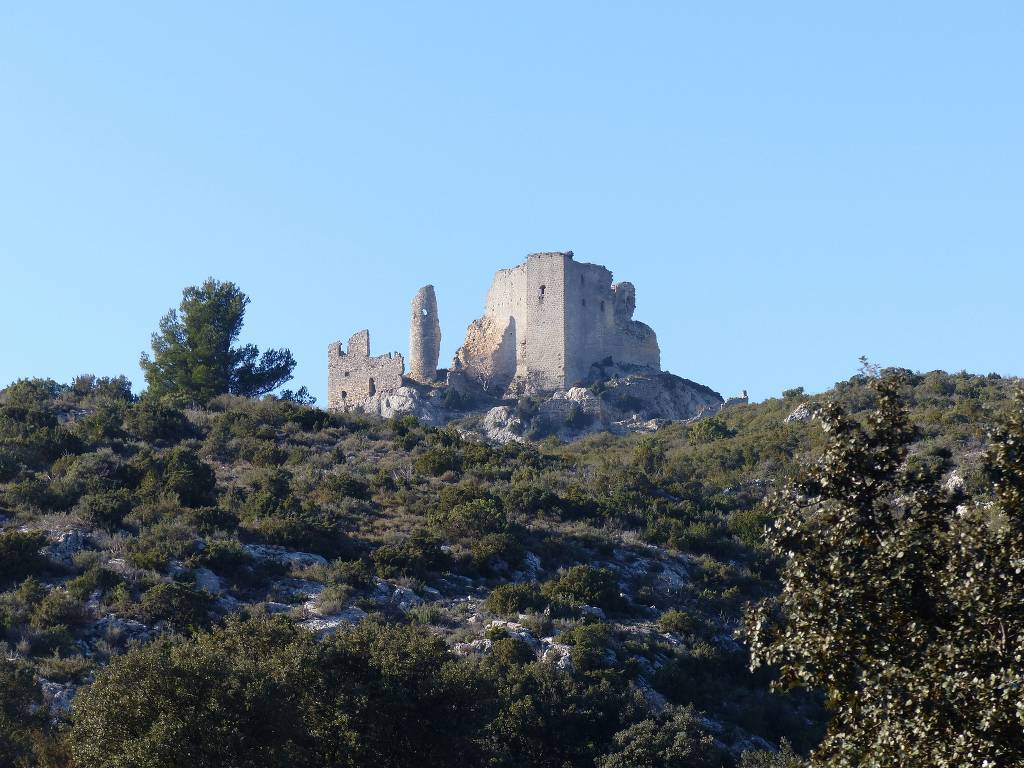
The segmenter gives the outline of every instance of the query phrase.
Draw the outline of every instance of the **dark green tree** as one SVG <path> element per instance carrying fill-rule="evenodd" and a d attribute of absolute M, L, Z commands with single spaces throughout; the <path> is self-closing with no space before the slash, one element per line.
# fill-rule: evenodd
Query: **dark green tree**
<path fill-rule="evenodd" d="M 477 667 L 456 661 L 442 640 L 426 631 L 369 622 L 322 643 L 282 616 L 267 618 L 229 618 L 224 626 L 187 640 L 164 638 L 115 658 L 74 700 L 69 743 L 77 765 L 99 768 L 165 768 L 414 768 L 484 764 L 484 745 L 477 740 L 491 713 L 494 697 Z"/>
<path fill-rule="evenodd" d="M 42 698 L 30 668 L 0 658 L 0 766 L 28 766 L 33 764 L 32 757 L 33 734 L 44 722 L 41 712 Z"/>
<path fill-rule="evenodd" d="M 197 403 L 205 403 L 215 396 L 227 393 L 251 397 L 265 395 L 290 380 L 296 363 L 289 349 L 267 350 L 261 356 L 256 345 L 234 346 L 242 327 L 246 308 L 250 300 L 234 283 L 217 281 L 211 278 L 201 285 L 185 288 L 179 310 L 170 310 L 160 321 L 159 331 L 152 335 L 152 358 L 146 353 L 141 354 L 140 363 L 151 392 L 156 395 L 177 394 Z"/>
<path fill-rule="evenodd" d="M 633 724 L 615 735 L 613 751 L 596 761 L 597 768 L 710 768 L 721 765 L 720 755 L 715 754 L 713 737 L 704 728 L 697 713 L 690 707 L 666 711 L 660 717 L 646 719 Z"/>
<path fill-rule="evenodd" d="M 164 638 L 117 658 L 97 675 L 95 682 L 78 693 L 74 701 L 70 746 L 77 765 L 99 768 L 163 768 L 168 765 L 183 768 L 311 768 L 325 765 L 315 732 L 316 705 L 322 692 L 316 672 L 314 639 L 309 634 L 280 619 L 244 621 L 232 618 L 223 629 L 185 641 Z"/>
<path fill-rule="evenodd" d="M 915 434 L 898 394 L 900 378 L 887 376 L 875 381 L 877 405 L 864 427 L 835 405 L 825 406 L 820 417 L 828 436 L 828 447 L 814 467 L 767 502 L 775 520 L 768 543 L 784 562 L 781 593 L 747 613 L 745 633 L 751 645 L 753 666 L 777 666 L 780 686 L 822 689 L 834 713 L 826 738 L 812 757 L 812 765 L 834 768 L 953 768 L 957 766 L 1024 766 L 1024 483 L 1024 398 L 1007 427 L 993 435 L 986 463 L 992 482 L 990 495 L 972 500 L 941 486 L 941 468 L 906 459 Z"/>

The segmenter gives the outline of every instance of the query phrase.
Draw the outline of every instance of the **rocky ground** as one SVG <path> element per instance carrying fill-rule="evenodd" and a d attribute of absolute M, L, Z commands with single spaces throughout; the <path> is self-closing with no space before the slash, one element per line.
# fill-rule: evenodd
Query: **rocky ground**
<path fill-rule="evenodd" d="M 410 414 L 435 427 L 455 423 L 491 442 L 502 443 L 554 436 L 563 441 L 572 441 L 596 432 L 619 434 L 650 432 L 671 421 L 685 421 L 713 416 L 727 403 L 718 393 L 705 386 L 669 373 L 637 368 L 626 369 L 610 368 L 601 370 L 593 383 L 546 395 L 538 395 L 511 400 L 497 398 L 480 391 L 459 391 L 446 386 L 428 386 L 409 381 L 397 390 L 375 394 L 356 406 L 357 410 L 386 418 Z"/>

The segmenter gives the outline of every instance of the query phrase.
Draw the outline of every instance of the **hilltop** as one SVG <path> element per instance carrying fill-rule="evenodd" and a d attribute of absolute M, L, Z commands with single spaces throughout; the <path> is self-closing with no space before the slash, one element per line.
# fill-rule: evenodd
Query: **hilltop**
<path fill-rule="evenodd" d="M 329 344 L 327 357 L 328 391 L 327 406 L 330 411 L 368 413 L 386 417 L 410 414 L 436 427 L 460 420 L 490 442 L 506 442 L 555 434 L 568 441 L 596 431 L 649 432 L 668 421 L 698 419 L 715 414 L 725 405 L 746 402 L 746 395 L 726 401 L 711 388 L 662 370 L 660 349 L 654 329 L 634 319 L 637 291 L 631 282 L 613 282 L 611 271 L 600 265 L 576 261 L 572 251 L 530 253 L 522 265 L 497 271 L 486 297 L 484 314 L 470 324 L 449 368 L 438 369 L 441 334 L 436 294 L 432 285 L 421 287 L 412 300 L 409 339 L 410 370 L 406 373 L 404 356 L 397 352 L 372 356 L 369 329 L 352 334 L 345 346 L 339 341 Z M 464 420 L 468 413 L 480 418 Z"/>

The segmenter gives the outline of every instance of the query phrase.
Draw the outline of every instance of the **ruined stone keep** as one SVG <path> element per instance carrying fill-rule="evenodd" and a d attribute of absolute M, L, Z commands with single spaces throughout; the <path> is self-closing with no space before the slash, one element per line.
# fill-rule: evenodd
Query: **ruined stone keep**
<path fill-rule="evenodd" d="M 470 325 L 463 346 L 458 350 L 452 369 L 490 391 L 518 393 L 558 391 L 588 380 L 594 364 L 609 363 L 660 370 L 660 352 L 654 330 L 632 318 L 635 307 L 635 288 L 630 282 L 612 284 L 612 273 L 603 266 L 575 261 L 571 252 L 531 253 L 524 264 L 497 272 L 488 293 L 484 315 Z"/>
<path fill-rule="evenodd" d="M 660 352 L 655 333 L 649 326 L 634 320 L 635 287 L 627 282 L 612 284 L 612 273 L 603 266 L 575 261 L 572 252 L 531 253 L 523 264 L 496 272 L 486 300 L 484 316 L 472 322 L 448 372 L 447 384 L 457 388 L 479 388 L 496 397 L 516 397 L 523 394 L 557 392 L 594 379 L 596 367 L 614 366 L 660 372 Z M 371 358 L 368 331 L 363 330 L 349 338 L 347 353 L 337 341 L 328 349 L 328 409 L 345 410 L 359 406 L 372 397 L 397 391 L 407 383 L 428 384 L 437 380 L 441 337 L 437 301 L 433 285 L 421 288 L 412 300 L 409 343 L 410 371 L 405 381 L 404 359 L 397 353 Z"/>
<path fill-rule="evenodd" d="M 380 391 L 390 391 L 401 387 L 405 361 L 400 353 L 391 353 L 371 358 L 369 330 L 361 330 L 349 338 L 346 351 L 342 349 L 341 341 L 330 344 L 328 350 L 328 409 L 346 411 Z"/>
<path fill-rule="evenodd" d="M 409 346 L 410 365 L 409 378 L 422 383 L 430 383 L 437 379 L 437 367 L 440 353 L 441 331 L 438 316 L 436 296 L 433 285 L 427 285 L 420 289 L 412 301 Z"/>

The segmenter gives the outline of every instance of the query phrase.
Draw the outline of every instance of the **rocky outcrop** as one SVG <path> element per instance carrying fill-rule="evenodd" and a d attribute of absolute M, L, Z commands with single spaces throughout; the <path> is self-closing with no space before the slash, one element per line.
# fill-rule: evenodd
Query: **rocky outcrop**
<path fill-rule="evenodd" d="M 512 406 L 497 406 L 486 412 L 482 424 L 482 433 L 488 441 L 501 444 L 523 441 L 523 423 Z"/>
<path fill-rule="evenodd" d="M 666 372 L 630 372 L 623 376 L 613 376 L 596 386 L 613 421 L 636 420 L 666 420 L 671 421 L 686 420 L 711 415 L 722 407 L 723 401 L 721 395 L 705 386 Z"/>
<path fill-rule="evenodd" d="M 452 407 L 450 388 L 409 384 L 393 391 L 377 393 L 358 404 L 358 411 L 386 418 L 410 414 L 431 425 L 459 424 L 490 442 L 502 444 L 553 435 L 564 441 L 573 441 L 593 432 L 608 431 L 618 434 L 653 431 L 666 423 L 715 415 L 723 406 L 723 397 L 709 388 L 669 373 L 634 367 L 613 366 L 609 368 L 595 368 L 596 374 L 609 376 L 588 387 L 576 387 L 515 402 L 489 397 L 478 391 Z"/>
<path fill-rule="evenodd" d="M 816 415 L 817 409 L 810 401 L 799 404 L 784 420 L 784 423 L 803 422 L 808 422 L 814 419 Z"/>

